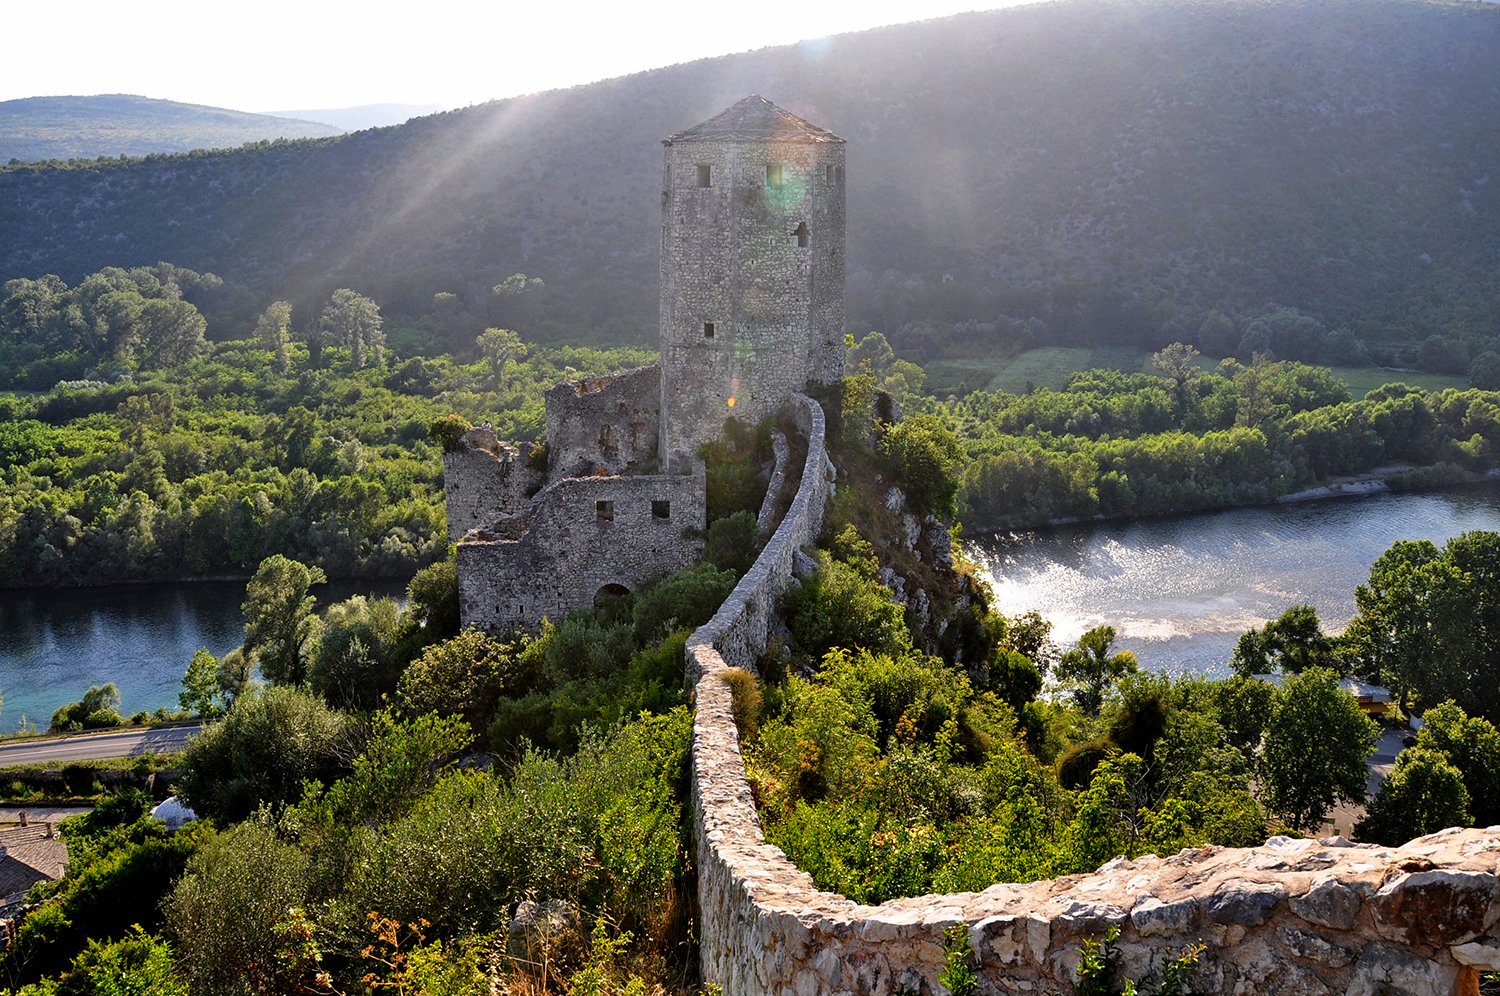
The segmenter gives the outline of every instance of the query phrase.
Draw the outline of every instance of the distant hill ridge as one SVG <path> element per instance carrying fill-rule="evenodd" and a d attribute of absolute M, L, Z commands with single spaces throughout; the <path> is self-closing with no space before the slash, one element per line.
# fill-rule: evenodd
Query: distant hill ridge
<path fill-rule="evenodd" d="M 324 123 L 123 94 L 108 95 L 31 97 L 0 102 L 0 163 L 16 159 L 26 162 L 187 151 L 197 149 L 238 147 L 247 143 L 279 138 L 296 139 L 339 135 L 340 129 Z"/>
<path fill-rule="evenodd" d="M 54 272 L 73 280 L 102 266 L 172 260 L 249 289 L 228 307 L 247 317 L 277 296 L 306 307 L 337 285 L 371 293 L 391 315 L 434 314 L 433 294 L 481 312 L 495 283 L 518 271 L 546 281 L 544 304 L 518 325 L 527 336 L 650 341 L 655 326 L 661 139 L 757 92 L 847 139 L 850 325 L 906 330 L 905 343 L 930 341 L 928 326 L 982 341 L 1011 318 L 1028 320 L 1050 341 L 1151 343 L 1193 331 L 1213 308 L 1239 320 L 1287 305 L 1370 342 L 1414 342 L 1436 333 L 1494 338 L 1500 325 L 1500 11 L 1489 5 L 1404 0 L 1283 0 L 1229 4 L 1174 0 L 1056 0 L 690 63 L 574 88 L 485 104 L 334 139 L 71 169 L 22 167 L 0 170 L 0 277 Z M 459 322 L 452 341 L 475 334 Z"/>
<path fill-rule="evenodd" d="M 443 105 L 431 104 L 413 104 L 379 103 L 340 108 L 285 110 L 262 112 L 268 115 L 323 123 L 351 131 L 398 124 L 415 117 L 444 110 Z"/>

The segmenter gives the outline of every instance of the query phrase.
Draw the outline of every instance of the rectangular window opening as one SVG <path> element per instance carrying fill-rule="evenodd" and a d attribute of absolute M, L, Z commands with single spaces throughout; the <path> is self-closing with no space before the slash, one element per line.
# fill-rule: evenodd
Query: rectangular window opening
<path fill-rule="evenodd" d="M 835 181 L 835 166 L 832 164 L 828 164 L 825 168 L 826 181 L 831 184 Z"/>
<path fill-rule="evenodd" d="M 704 338 L 711 339 L 715 337 L 715 323 L 711 322 L 705 322 L 703 325 L 703 330 Z"/>
<path fill-rule="evenodd" d="M 660 519 L 670 519 L 670 500 L 653 500 L 651 504 L 653 517 Z"/>
<path fill-rule="evenodd" d="M 766 184 L 769 186 L 780 186 L 783 182 L 783 169 L 781 164 L 767 164 L 766 169 Z"/>
<path fill-rule="evenodd" d="M 614 502 L 609 500 L 598 500 L 596 503 L 596 516 L 597 520 L 602 522 L 613 521 L 614 517 Z"/>
<path fill-rule="evenodd" d="M 711 187 L 712 168 L 710 164 L 697 164 L 697 186 L 700 188 L 707 188 Z"/>

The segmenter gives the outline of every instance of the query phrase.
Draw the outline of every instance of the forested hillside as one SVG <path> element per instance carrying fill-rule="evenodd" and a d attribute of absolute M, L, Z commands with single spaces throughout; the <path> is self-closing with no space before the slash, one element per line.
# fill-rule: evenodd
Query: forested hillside
<path fill-rule="evenodd" d="M 1500 142 L 1500 10 L 1470 3 L 1281 0 L 1255 3 L 1066 1 L 955 17 L 669 67 L 588 86 L 496 102 L 341 138 L 61 168 L 13 167 L 0 172 L 0 276 L 80 276 L 103 267 L 169 260 L 219 273 L 245 293 L 225 306 L 246 322 L 273 296 L 308 303 L 343 285 L 373 296 L 394 316 L 489 309 L 495 284 L 518 271 L 543 282 L 519 328 L 537 338 L 646 341 L 655 325 L 661 138 L 706 118 L 749 92 L 759 92 L 849 139 L 849 313 L 853 327 L 881 327 L 902 351 L 934 353 L 1032 341 L 1129 341 L 1152 347 L 1187 339 L 1214 356 L 1238 349 L 1247 324 L 1278 306 L 1311 318 L 1318 348 L 1272 350 L 1285 357 L 1324 361 L 1369 350 L 1382 362 L 1414 362 L 1416 345 L 1435 335 L 1456 343 L 1491 338 L 1500 328 L 1500 176 L 1491 175 Z M 1324 349 L 1323 335 L 1349 331 Z"/>
<path fill-rule="evenodd" d="M 230 148 L 264 140 L 324 137 L 338 134 L 340 129 L 323 123 L 122 94 L 34 97 L 0 102 L 0 162 L 57 160 L 186 151 L 203 148 Z"/>

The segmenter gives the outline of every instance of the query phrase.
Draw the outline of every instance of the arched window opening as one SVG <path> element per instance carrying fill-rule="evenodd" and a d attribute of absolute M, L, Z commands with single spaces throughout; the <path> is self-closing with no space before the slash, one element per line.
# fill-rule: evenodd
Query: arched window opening
<path fill-rule="evenodd" d="M 799 249 L 809 247 L 810 241 L 810 229 L 805 220 L 800 222 L 798 226 L 792 234 L 796 236 Z"/>

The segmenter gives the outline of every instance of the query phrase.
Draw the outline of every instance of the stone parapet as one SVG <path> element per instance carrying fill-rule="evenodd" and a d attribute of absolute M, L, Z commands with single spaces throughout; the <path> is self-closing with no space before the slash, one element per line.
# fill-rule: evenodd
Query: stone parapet
<path fill-rule="evenodd" d="M 821 408 L 799 395 L 795 399 L 810 441 L 801 485 L 790 510 L 757 561 L 714 617 L 689 638 L 686 665 L 696 684 L 692 757 L 702 975 L 734 996 L 795 993 L 799 996 L 945 992 L 936 980 L 944 965 L 944 931 L 963 923 L 978 961 L 982 993 L 1064 993 L 1071 987 L 1082 941 L 1119 928 L 1119 970 L 1133 978 L 1155 977 L 1164 962 L 1191 944 L 1205 944 L 1192 992 L 1289 996 L 1478 996 L 1480 971 L 1500 970 L 1500 827 L 1446 830 L 1394 848 L 1276 837 L 1256 849 L 1197 848 L 1166 858 L 1115 859 L 1093 873 L 1028 884 L 998 884 L 981 892 L 915 897 L 870 907 L 818 889 L 780 850 L 765 841 L 743 765 L 725 669 L 752 666 L 765 645 L 769 614 L 788 583 L 794 551 L 817 534 L 830 486 Z"/>

